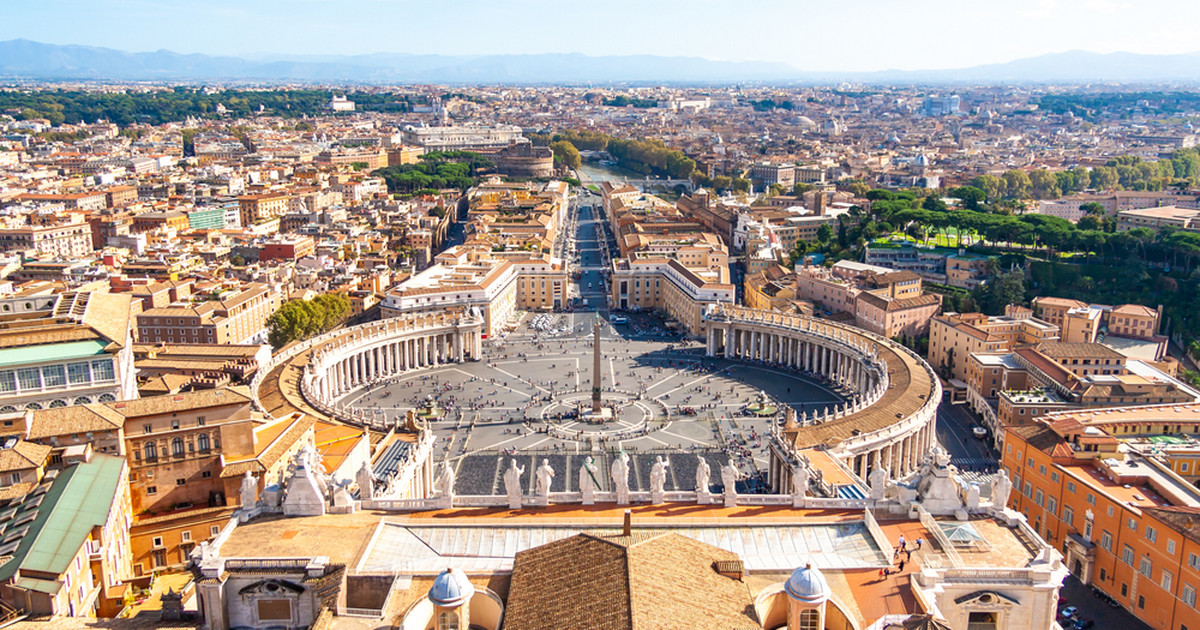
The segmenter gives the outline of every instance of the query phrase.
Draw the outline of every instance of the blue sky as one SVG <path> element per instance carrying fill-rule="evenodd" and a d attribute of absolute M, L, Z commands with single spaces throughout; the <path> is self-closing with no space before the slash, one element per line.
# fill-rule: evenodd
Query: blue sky
<path fill-rule="evenodd" d="M 0 40 L 22 38 L 50 43 L 95 45 L 133 51 L 169 49 L 177 52 L 238 55 L 283 54 L 359 54 L 385 52 L 469 54 L 576 52 L 592 55 L 643 54 L 699 56 L 711 59 L 781 61 L 803 70 L 838 71 L 896 69 L 953 68 L 1076 49 L 1104 52 L 1180 53 L 1200 50 L 1200 2 L 1185 0 L 605 0 L 588 3 L 539 0 L 342 0 L 0 0 Z"/>

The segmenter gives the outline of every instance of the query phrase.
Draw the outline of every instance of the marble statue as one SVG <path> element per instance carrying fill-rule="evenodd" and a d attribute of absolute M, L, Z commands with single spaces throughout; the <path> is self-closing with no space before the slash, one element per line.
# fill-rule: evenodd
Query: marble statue
<path fill-rule="evenodd" d="M 735 507 L 737 495 L 736 486 L 736 482 L 740 476 L 739 471 L 731 459 L 728 459 L 726 465 L 721 468 L 721 474 L 724 487 L 724 501 L 725 507 Z"/>
<path fill-rule="evenodd" d="M 326 514 L 326 506 L 328 491 L 326 484 L 315 472 L 311 464 L 312 459 L 307 451 L 310 447 L 306 446 L 297 454 L 291 474 L 286 483 L 283 504 L 283 511 L 286 516 L 322 516 Z"/>
<path fill-rule="evenodd" d="M 628 481 L 629 457 L 627 453 L 622 450 L 619 455 L 615 457 L 611 465 L 610 474 L 613 484 L 613 488 L 617 495 L 618 503 L 624 505 L 629 503 L 629 486 Z"/>
<path fill-rule="evenodd" d="M 356 474 L 356 478 L 359 488 L 359 496 L 361 500 L 369 500 L 374 499 L 374 484 L 375 478 L 369 461 L 365 461 Z"/>
<path fill-rule="evenodd" d="M 455 473 L 451 464 L 447 461 L 442 461 L 442 469 L 439 476 L 439 486 L 440 492 L 443 497 L 453 497 L 454 493 L 455 479 Z"/>
<path fill-rule="evenodd" d="M 596 476 L 598 469 L 592 456 L 588 456 L 580 468 L 579 473 L 579 486 L 584 505 L 590 505 L 594 503 L 594 494 L 597 481 Z"/>
<path fill-rule="evenodd" d="M 711 471 L 710 466 L 707 461 L 703 456 L 697 455 L 698 461 L 696 471 L 696 493 L 708 494 L 710 490 L 710 477 Z"/>
<path fill-rule="evenodd" d="M 536 495 L 543 498 L 548 498 L 550 491 L 551 483 L 555 475 L 553 469 L 549 464 L 548 459 L 543 459 L 542 463 L 537 469 L 535 473 L 536 477 L 535 487 Z"/>
<path fill-rule="evenodd" d="M 657 456 L 650 473 L 651 497 L 653 503 L 662 503 L 667 475 L 667 468 L 669 465 L 669 460 L 660 455 Z"/>
<path fill-rule="evenodd" d="M 997 509 L 1001 509 L 1006 508 L 1013 485 L 1005 469 L 1000 469 L 992 483 L 992 500 L 993 506 Z"/>
<path fill-rule="evenodd" d="M 869 478 L 870 498 L 874 501 L 880 501 L 884 499 L 885 492 L 890 475 L 888 470 L 882 466 L 876 465 L 869 474 Z"/>
<path fill-rule="evenodd" d="M 979 508 L 981 490 L 980 492 L 979 484 L 971 484 L 969 487 L 966 500 L 966 508 L 970 510 Z"/>
<path fill-rule="evenodd" d="M 257 503 L 257 481 L 251 471 L 247 470 L 243 477 L 240 490 L 241 505 L 242 509 L 251 509 L 255 507 Z"/>
<path fill-rule="evenodd" d="M 200 543 L 199 547 L 200 551 L 201 564 L 206 565 L 216 558 L 217 554 L 216 544 L 206 541 Z"/>
<path fill-rule="evenodd" d="M 793 495 L 794 503 L 802 500 L 807 494 L 810 482 L 810 472 L 806 465 L 802 464 L 797 466 L 793 469 L 791 490 Z"/>
<path fill-rule="evenodd" d="M 524 468 L 518 466 L 515 458 L 511 460 L 509 469 L 505 472 L 504 477 L 505 488 L 509 503 L 510 509 L 520 509 L 522 497 L 521 477 L 525 471 Z"/>

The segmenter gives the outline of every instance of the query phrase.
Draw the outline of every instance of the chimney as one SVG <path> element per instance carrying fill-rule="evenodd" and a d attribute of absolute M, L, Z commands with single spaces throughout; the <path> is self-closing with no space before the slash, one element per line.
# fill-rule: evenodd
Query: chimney
<path fill-rule="evenodd" d="M 630 509 L 626 509 L 624 512 L 623 533 L 624 536 L 631 536 L 631 523 L 632 515 Z"/>

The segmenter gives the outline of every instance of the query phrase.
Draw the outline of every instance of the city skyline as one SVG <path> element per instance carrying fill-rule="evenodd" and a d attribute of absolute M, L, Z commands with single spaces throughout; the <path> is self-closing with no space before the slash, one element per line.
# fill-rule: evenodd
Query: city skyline
<path fill-rule="evenodd" d="M 369 21 L 329 0 L 269 1 L 249 4 L 219 0 L 204 4 L 204 10 L 151 0 L 112 0 L 104 2 L 61 1 L 10 5 L 0 31 L 0 40 L 21 38 L 50 43 L 105 47 L 134 52 L 160 50 L 265 59 L 387 53 L 458 55 L 576 53 L 593 56 L 642 54 L 783 63 L 802 71 L 864 71 L 946 69 L 1005 62 L 1049 53 L 1078 50 L 1100 53 L 1178 54 L 1195 52 L 1200 34 L 1200 6 L 1168 0 L 1152 0 L 1136 6 L 1116 0 L 1021 0 L 1009 3 L 893 2 L 861 0 L 851 8 L 769 0 L 752 3 L 752 9 L 732 14 L 724 3 L 662 1 L 649 6 L 618 0 L 591 11 L 569 10 L 543 0 L 504 3 L 462 2 L 449 23 L 444 6 L 370 0 L 356 5 Z M 598 24 L 605 25 L 594 38 L 580 38 L 578 29 Z M 445 25 L 441 28 L 409 29 L 408 24 Z M 514 37 L 523 29 L 538 33 L 538 37 Z M 1160 16 L 1171 14 L 1168 29 Z M 986 29 L 968 27 L 986 23 Z"/>

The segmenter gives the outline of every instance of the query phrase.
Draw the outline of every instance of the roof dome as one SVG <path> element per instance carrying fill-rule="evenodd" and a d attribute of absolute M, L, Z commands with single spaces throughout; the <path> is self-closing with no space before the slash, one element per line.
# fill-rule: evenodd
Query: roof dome
<path fill-rule="evenodd" d="M 794 571 L 784 587 L 790 598 L 806 604 L 817 605 L 822 603 L 830 597 L 830 591 L 827 583 L 821 572 L 809 563 L 804 567 L 798 568 Z"/>
<path fill-rule="evenodd" d="M 436 605 L 446 607 L 457 607 L 467 602 L 476 591 L 465 574 L 460 569 L 452 568 L 444 571 L 436 577 L 428 594 L 429 599 Z"/>

